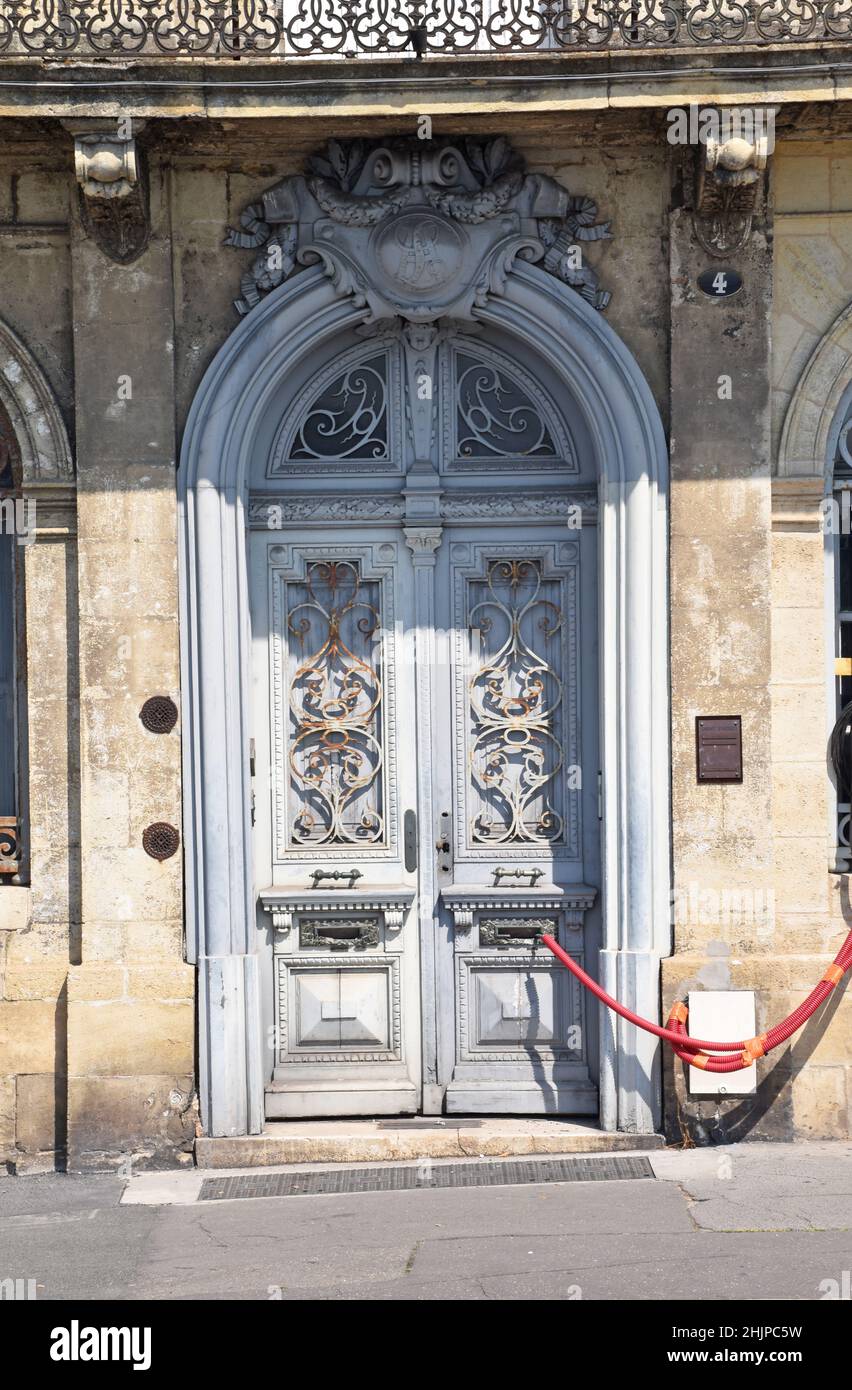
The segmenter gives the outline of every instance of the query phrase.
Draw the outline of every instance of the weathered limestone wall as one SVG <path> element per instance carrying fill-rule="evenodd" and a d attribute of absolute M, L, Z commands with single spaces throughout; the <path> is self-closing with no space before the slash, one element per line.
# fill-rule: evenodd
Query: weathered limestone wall
<path fill-rule="evenodd" d="M 71 1164 L 81 1167 L 122 1150 L 158 1159 L 194 1134 L 190 1108 L 194 1068 L 193 970 L 182 961 L 182 869 L 180 853 L 159 863 L 141 846 L 144 828 L 157 821 L 181 827 L 179 733 L 149 733 L 140 722 L 139 709 L 149 695 L 168 695 L 179 702 L 172 284 L 169 204 L 166 177 L 154 169 L 150 182 L 151 236 L 146 251 L 127 268 L 114 264 L 86 234 L 75 215 L 72 225 L 72 265 L 77 413 L 78 529 L 80 593 L 81 785 L 81 951 L 68 976 L 68 1139 Z"/>
<path fill-rule="evenodd" d="M 730 306 L 728 358 L 735 363 L 734 400 L 726 405 L 723 421 L 736 420 L 755 451 L 752 458 L 726 434 L 730 475 L 722 492 L 711 490 L 717 414 L 709 421 L 699 382 L 723 369 L 723 345 L 697 333 L 701 373 L 695 399 L 673 414 L 672 554 L 673 787 L 676 956 L 664 968 L 664 1008 L 693 988 L 755 989 L 758 1033 L 790 1013 L 820 977 L 852 921 L 843 884 L 827 872 L 830 850 L 826 740 L 828 723 L 824 540 L 820 525 L 821 477 L 774 479 L 785 415 L 810 353 L 852 297 L 852 149 L 844 140 L 823 143 L 780 141 L 773 161 L 772 313 L 764 328 L 769 358 Z M 837 997 L 789 1044 L 758 1065 L 758 1090 L 753 1098 L 690 1101 L 682 1065 L 668 1063 L 668 1123 L 673 1139 L 687 1131 L 699 1140 L 763 1136 L 780 1138 L 849 1136 L 851 1123 L 852 1003 Z M 695 786 L 693 715 L 697 713 L 742 713 L 745 772 L 743 787 Z M 683 477 L 683 436 L 692 436 L 692 477 Z M 743 297 L 762 271 L 745 257 Z M 686 601 L 696 620 L 691 638 L 680 619 Z M 852 380 L 852 361 L 833 363 Z"/>
<path fill-rule="evenodd" d="M 51 504 L 43 497 L 37 501 L 37 542 L 21 549 L 31 638 L 26 653 L 28 728 L 31 749 L 28 828 L 31 887 L 0 883 L 0 1161 L 23 1171 L 51 1167 L 62 1158 L 65 1141 L 66 988 L 69 958 L 79 932 L 78 807 L 78 690 L 75 642 L 77 578 L 73 503 Z M 30 349 L 53 390 L 69 428 L 73 420 L 73 378 L 68 221 L 69 182 L 64 174 L 64 157 L 37 141 L 24 160 L 0 160 L 0 256 L 3 268 L 2 318 Z M 15 361 L 1 360 L 0 369 L 11 383 L 16 379 Z"/>

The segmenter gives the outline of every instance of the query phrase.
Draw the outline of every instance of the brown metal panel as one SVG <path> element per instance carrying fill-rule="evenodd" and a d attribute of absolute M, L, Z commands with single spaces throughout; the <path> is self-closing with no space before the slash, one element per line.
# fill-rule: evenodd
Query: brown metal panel
<path fill-rule="evenodd" d="M 741 716 L 696 716 L 696 744 L 697 778 L 698 783 L 717 782 L 743 782 Z"/>

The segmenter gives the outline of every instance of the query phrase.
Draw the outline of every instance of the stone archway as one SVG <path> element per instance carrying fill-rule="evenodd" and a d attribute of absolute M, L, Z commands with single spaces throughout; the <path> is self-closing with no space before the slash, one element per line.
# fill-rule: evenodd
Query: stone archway
<path fill-rule="evenodd" d="M 483 215 L 490 241 L 475 247 L 476 223 L 459 241 L 458 286 L 427 304 L 353 248 L 346 229 L 351 204 L 340 221 L 314 223 L 312 242 L 297 255 L 309 267 L 274 289 L 246 317 L 210 365 L 195 399 L 185 431 L 180 470 L 186 897 L 191 956 L 199 966 L 201 1091 L 204 1128 L 210 1136 L 259 1132 L 263 1119 L 254 882 L 249 821 L 248 608 L 245 549 L 247 474 L 264 412 L 295 363 L 346 331 L 394 312 L 422 324 L 446 315 L 495 325 L 508 344 L 524 345 L 547 358 L 572 395 L 593 441 L 599 475 L 601 724 L 604 862 L 602 983 L 631 1007 L 650 1017 L 659 1015 L 659 960 L 669 952 L 669 768 L 667 602 L 667 457 L 662 427 L 649 387 L 634 359 L 584 294 L 531 262 L 545 255 L 531 212 L 543 189 L 528 176 L 512 195 L 525 201 L 525 216 L 496 228 Z M 659 1125 L 660 1095 L 658 1048 L 646 1036 L 611 1021 L 602 1017 L 601 1120 L 606 1128 L 648 1133 Z M 292 266 L 305 228 L 304 189 L 278 188 L 267 199 L 301 229 L 279 237 Z M 544 190 L 549 211 L 568 213 L 570 197 L 555 185 Z M 416 219 L 414 193 L 404 208 L 386 208 L 381 217 Z M 434 242 L 442 210 L 421 209 Z"/>
<path fill-rule="evenodd" d="M 830 475 L 832 465 L 831 434 L 852 375 L 852 303 L 836 319 L 814 350 L 802 373 L 786 413 L 779 449 L 777 473 L 780 480 L 810 477 L 821 479 Z"/>
<path fill-rule="evenodd" d="M 36 484 L 69 484 L 73 482 L 74 468 L 67 432 L 52 391 L 36 361 L 13 330 L 0 319 L 0 400 L 5 408 L 15 435 L 20 455 L 21 480 L 24 487 Z"/>

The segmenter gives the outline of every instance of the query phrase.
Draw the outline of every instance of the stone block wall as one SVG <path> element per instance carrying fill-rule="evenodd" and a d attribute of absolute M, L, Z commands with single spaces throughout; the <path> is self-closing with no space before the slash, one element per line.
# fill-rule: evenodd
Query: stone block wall
<path fill-rule="evenodd" d="M 237 321 L 232 302 L 251 256 L 222 247 L 223 230 L 274 180 L 297 170 L 323 135 L 267 121 L 257 135 L 232 125 L 202 137 L 200 121 L 185 136 L 148 131 L 152 236 L 140 259 L 125 267 L 107 259 L 81 226 L 70 134 L 12 142 L 0 159 L 0 253 L 5 268 L 2 317 L 26 343 L 48 381 L 74 445 L 77 501 L 45 506 L 27 564 L 30 886 L 0 885 L 0 1160 L 25 1170 L 65 1159 L 75 1167 L 181 1161 L 195 1136 L 195 972 L 184 960 L 181 856 L 154 862 L 141 848 L 142 831 L 155 820 L 181 827 L 180 730 L 158 736 L 143 729 L 138 710 L 152 693 L 179 699 L 175 462 L 181 431 L 201 376 Z M 664 1007 L 697 987 L 756 989 L 760 1031 L 788 1012 L 818 977 L 851 921 L 846 884 L 828 875 L 831 790 L 825 767 L 827 683 L 824 558 L 817 480 L 774 477 L 784 422 L 798 382 L 816 345 L 852 299 L 852 143 L 783 139 L 774 156 L 768 201 L 743 262 L 745 290 L 729 307 L 700 301 L 693 286 L 703 259 L 677 194 L 677 166 L 664 142 L 578 138 L 565 116 L 561 131 L 505 127 L 532 167 L 595 199 L 616 236 L 588 251 L 613 299 L 606 317 L 638 359 L 672 432 L 671 569 L 673 862 L 676 954 L 662 964 Z M 673 1139 L 850 1134 L 851 1005 L 839 998 L 779 1055 L 761 1064 L 756 1098 L 691 1101 L 681 1066 L 666 1063 L 667 1127 Z M 693 719 L 697 713 L 742 713 L 746 774 L 742 787 L 696 787 Z M 718 377 L 732 375 L 733 399 L 719 399 Z M 119 377 L 130 377 L 132 396 L 119 393 Z"/>
<path fill-rule="evenodd" d="M 663 1010 L 695 988 L 755 990 L 758 1034 L 785 1017 L 807 996 L 852 925 L 847 880 L 833 875 L 832 787 L 826 757 L 832 714 L 830 583 L 820 509 L 825 487 L 825 458 L 800 459 L 781 476 L 785 419 L 811 355 L 852 300 L 850 142 L 788 139 L 780 141 L 772 163 L 768 250 L 772 258 L 771 314 L 767 320 L 767 354 L 747 353 L 738 370 L 764 378 L 768 404 L 746 410 L 741 429 L 761 451 L 747 468 L 742 450 L 731 450 L 732 466 L 742 474 L 716 493 L 708 492 L 706 431 L 695 452 L 696 479 L 688 486 L 683 474 L 677 423 L 673 427 L 672 544 L 672 650 L 674 765 L 674 858 L 676 954 L 663 966 Z M 686 1068 L 666 1057 L 667 1131 L 672 1139 L 720 1142 L 744 1138 L 848 1137 L 852 1130 L 852 1005 L 844 985 L 791 1042 L 759 1062 L 757 1094 L 745 1097 L 690 1099 Z M 742 787 L 696 787 L 692 719 L 698 711 L 697 671 L 703 663 L 711 671 L 701 713 L 742 713 L 745 777 Z M 697 598 L 694 644 L 683 642 L 678 617 L 684 587 Z M 685 524 L 686 564 L 678 535 L 681 498 L 691 493 L 706 502 Z M 852 382 L 852 358 L 837 351 L 827 368 Z M 737 313 L 729 315 L 732 339 L 743 343 Z M 697 409 L 688 429 L 700 440 L 703 426 Z M 816 409 L 827 408 L 828 384 L 824 379 Z M 699 889 L 691 900 L 676 895 L 692 883 Z M 714 836 L 724 836 L 721 855 L 713 851 Z"/>

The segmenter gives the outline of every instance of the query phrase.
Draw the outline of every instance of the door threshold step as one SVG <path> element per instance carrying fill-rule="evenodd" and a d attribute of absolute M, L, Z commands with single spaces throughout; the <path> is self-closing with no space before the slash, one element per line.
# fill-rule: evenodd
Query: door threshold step
<path fill-rule="evenodd" d="M 662 1135 L 607 1132 L 593 1125 L 562 1118 L 487 1117 L 473 1116 L 424 1117 L 413 1124 L 410 1117 L 399 1117 L 397 1128 L 387 1116 L 379 1119 L 270 1121 L 261 1135 L 195 1139 L 195 1164 L 202 1169 L 235 1169 L 271 1167 L 290 1164 L 392 1162 L 430 1158 L 500 1158 L 541 1154 L 555 1155 L 632 1152 L 665 1148 Z"/>
<path fill-rule="evenodd" d="M 233 1174 L 203 1178 L 197 1198 L 199 1202 L 252 1198 L 347 1194 L 358 1192 L 382 1192 L 556 1183 L 653 1179 L 655 1175 L 647 1156 L 602 1155 L 598 1157 L 542 1157 L 402 1165 L 384 1164 L 252 1174 Z"/>

